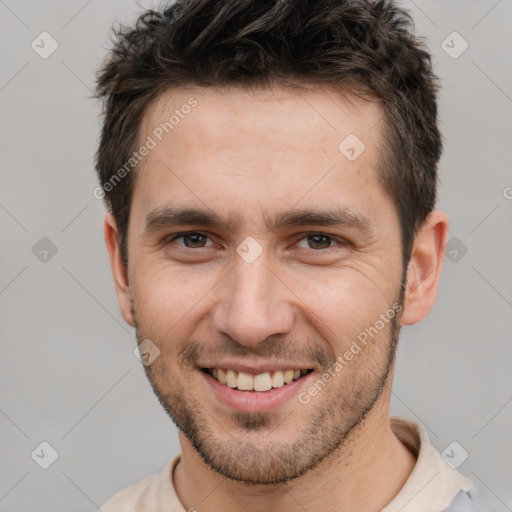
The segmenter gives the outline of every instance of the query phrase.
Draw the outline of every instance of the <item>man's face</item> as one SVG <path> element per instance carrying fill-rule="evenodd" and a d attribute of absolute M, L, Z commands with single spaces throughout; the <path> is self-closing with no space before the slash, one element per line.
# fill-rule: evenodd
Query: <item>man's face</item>
<path fill-rule="evenodd" d="M 379 145 L 382 135 L 381 108 L 352 97 L 350 102 L 326 91 L 297 92 L 278 88 L 251 94 L 238 89 L 220 92 L 207 89 L 169 91 L 147 109 L 138 141 L 145 144 L 149 135 L 156 143 L 137 170 L 128 231 L 128 273 L 133 317 L 139 342 L 149 338 L 161 354 L 145 368 L 157 397 L 205 461 L 214 469 L 228 478 L 257 483 L 273 483 L 300 476 L 342 445 L 375 405 L 385 399 L 383 386 L 392 365 L 399 328 L 396 302 L 401 300 L 402 270 L 399 221 L 395 207 L 378 182 Z M 168 134 L 157 129 L 178 109 L 183 114 Z M 196 107 L 180 109 L 192 97 L 197 101 Z M 288 383 L 293 370 L 303 370 L 299 378 Z M 339 146 L 351 133 L 366 145 L 364 152 L 353 136 Z M 234 385 L 265 390 L 257 392 L 230 387 Z M 336 222 L 325 222 L 328 217 L 339 217 Z"/>

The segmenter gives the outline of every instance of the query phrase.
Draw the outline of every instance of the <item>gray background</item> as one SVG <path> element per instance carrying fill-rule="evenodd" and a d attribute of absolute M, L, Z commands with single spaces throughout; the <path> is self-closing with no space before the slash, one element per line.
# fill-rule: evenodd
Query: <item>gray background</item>
<path fill-rule="evenodd" d="M 99 131 L 99 105 L 90 97 L 95 70 L 104 56 L 109 26 L 114 20 L 131 21 L 139 8 L 133 1 L 50 1 L 0 0 L 0 36 L 2 60 L 0 75 L 0 131 L 2 185 L 0 189 L 0 334 L 0 511 L 94 511 L 117 490 L 159 470 L 179 449 L 175 428 L 154 397 L 140 364 L 132 352 L 136 345 L 133 330 L 121 320 L 102 236 L 103 204 L 91 195 L 97 184 L 92 162 Z M 511 157 L 512 129 L 512 1 L 402 1 L 413 14 L 418 32 L 426 37 L 444 86 L 440 103 L 442 128 L 446 147 L 441 165 L 440 207 L 451 216 L 451 260 L 446 261 L 437 306 L 426 320 L 402 332 L 391 413 L 422 421 L 440 452 L 455 440 L 470 454 L 459 469 L 478 483 L 491 507 L 512 509 L 512 378 L 511 365 L 512 289 L 512 187 Z M 40 468 L 30 455 L 43 441 L 49 442 L 60 455 L 47 470 Z M 60 47 L 44 60 L 30 46 L 42 31 L 49 32 Z M 56 255 L 41 253 L 48 245 L 47 237 L 57 249 Z M 470 45 L 457 59 L 464 44 L 455 31 Z M 456 457 L 464 453 L 456 446 Z"/>

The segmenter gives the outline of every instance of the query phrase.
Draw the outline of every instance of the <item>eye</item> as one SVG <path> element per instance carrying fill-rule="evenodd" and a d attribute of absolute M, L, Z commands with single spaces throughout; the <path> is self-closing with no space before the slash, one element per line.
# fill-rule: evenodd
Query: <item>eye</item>
<path fill-rule="evenodd" d="M 208 236 L 202 233 L 198 232 L 187 232 L 174 235 L 166 240 L 165 243 L 166 245 L 177 240 L 183 239 L 183 243 L 177 243 L 187 248 L 195 249 L 214 245 L 213 242 L 209 240 Z M 207 244 L 208 239 L 210 243 Z"/>
<path fill-rule="evenodd" d="M 206 234 L 199 232 L 192 231 L 188 232 L 177 233 L 164 240 L 164 245 L 169 245 L 175 242 L 180 246 L 189 249 L 200 249 L 215 246 L 214 242 Z M 300 239 L 296 246 L 301 249 L 312 249 L 316 251 L 325 250 L 337 246 L 345 246 L 348 244 L 344 240 L 322 233 L 310 233 Z"/>
<path fill-rule="evenodd" d="M 342 240 L 335 239 L 331 236 L 323 233 L 313 233 L 309 234 L 301 239 L 297 246 L 302 248 L 319 250 L 323 249 L 327 249 L 336 245 L 345 245 Z M 303 245 L 301 246 L 301 242 Z M 302 242 L 305 241 L 305 243 Z"/>

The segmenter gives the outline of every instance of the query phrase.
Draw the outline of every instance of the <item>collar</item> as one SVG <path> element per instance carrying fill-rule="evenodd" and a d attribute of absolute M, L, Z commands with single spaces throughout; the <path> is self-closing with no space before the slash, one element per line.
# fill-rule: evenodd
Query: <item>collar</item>
<path fill-rule="evenodd" d="M 393 416 L 389 419 L 391 428 L 400 441 L 417 457 L 417 462 L 410 476 L 396 497 L 381 512 L 438 512 L 446 510 L 460 491 L 469 492 L 474 486 L 473 482 L 447 464 L 436 449 L 432 445 L 424 427 L 418 423 L 399 417 Z"/>
<path fill-rule="evenodd" d="M 445 512 L 461 490 L 468 493 L 473 487 L 473 482 L 448 465 L 431 444 L 425 428 L 419 424 L 399 417 L 390 417 L 390 426 L 397 437 L 418 459 L 410 476 L 398 494 L 381 512 Z M 178 454 L 166 464 L 160 474 L 154 474 L 119 492 L 108 501 L 103 507 L 104 512 L 118 512 L 124 510 L 154 510 L 178 512 L 186 512 L 179 500 L 173 485 L 173 473 L 182 455 Z"/>

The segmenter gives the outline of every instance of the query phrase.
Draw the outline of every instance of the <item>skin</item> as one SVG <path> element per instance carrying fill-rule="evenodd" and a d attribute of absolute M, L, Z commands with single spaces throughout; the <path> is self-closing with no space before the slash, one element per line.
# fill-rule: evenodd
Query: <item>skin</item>
<path fill-rule="evenodd" d="M 383 126 L 381 106 L 317 87 L 301 91 L 275 86 L 272 90 L 194 89 L 168 91 L 147 108 L 140 130 L 140 142 L 192 96 L 199 103 L 146 157 L 138 167 L 128 231 L 128 270 L 122 266 L 116 223 L 109 213 L 105 220 L 105 238 L 122 315 L 129 324 L 136 327 L 138 340 L 150 339 L 161 350 L 158 359 L 144 368 L 160 401 L 179 426 L 182 457 L 172 477 L 179 498 L 185 509 L 251 511 L 274 509 L 320 511 L 381 510 L 395 497 L 413 470 L 416 458 L 402 445 L 388 424 L 394 352 L 400 326 L 417 323 L 429 313 L 436 299 L 448 229 L 447 215 L 434 210 L 417 233 L 407 270 L 401 315 L 385 325 L 362 352 L 353 358 L 308 404 L 302 404 L 295 396 L 270 412 L 241 412 L 225 405 L 213 394 L 199 368 L 206 359 L 242 361 L 255 364 L 278 360 L 309 365 L 314 370 L 299 390 L 305 391 L 347 350 L 354 339 L 399 301 L 403 274 L 398 213 L 380 184 L 376 172 Z M 368 229 L 344 225 L 303 225 L 270 230 L 264 220 L 296 209 L 316 210 L 346 208 L 368 219 Z M 239 223 L 228 227 L 193 224 L 146 229 L 146 218 L 155 208 L 164 206 L 202 208 Z M 366 150 L 352 163 L 337 148 L 348 134 L 354 134 L 365 143 Z M 250 264 L 235 251 L 247 236 L 254 238 L 263 250 L 260 256 Z M 171 239 L 173 234 L 194 230 L 206 236 Z M 322 232 L 320 239 L 309 235 Z"/>

